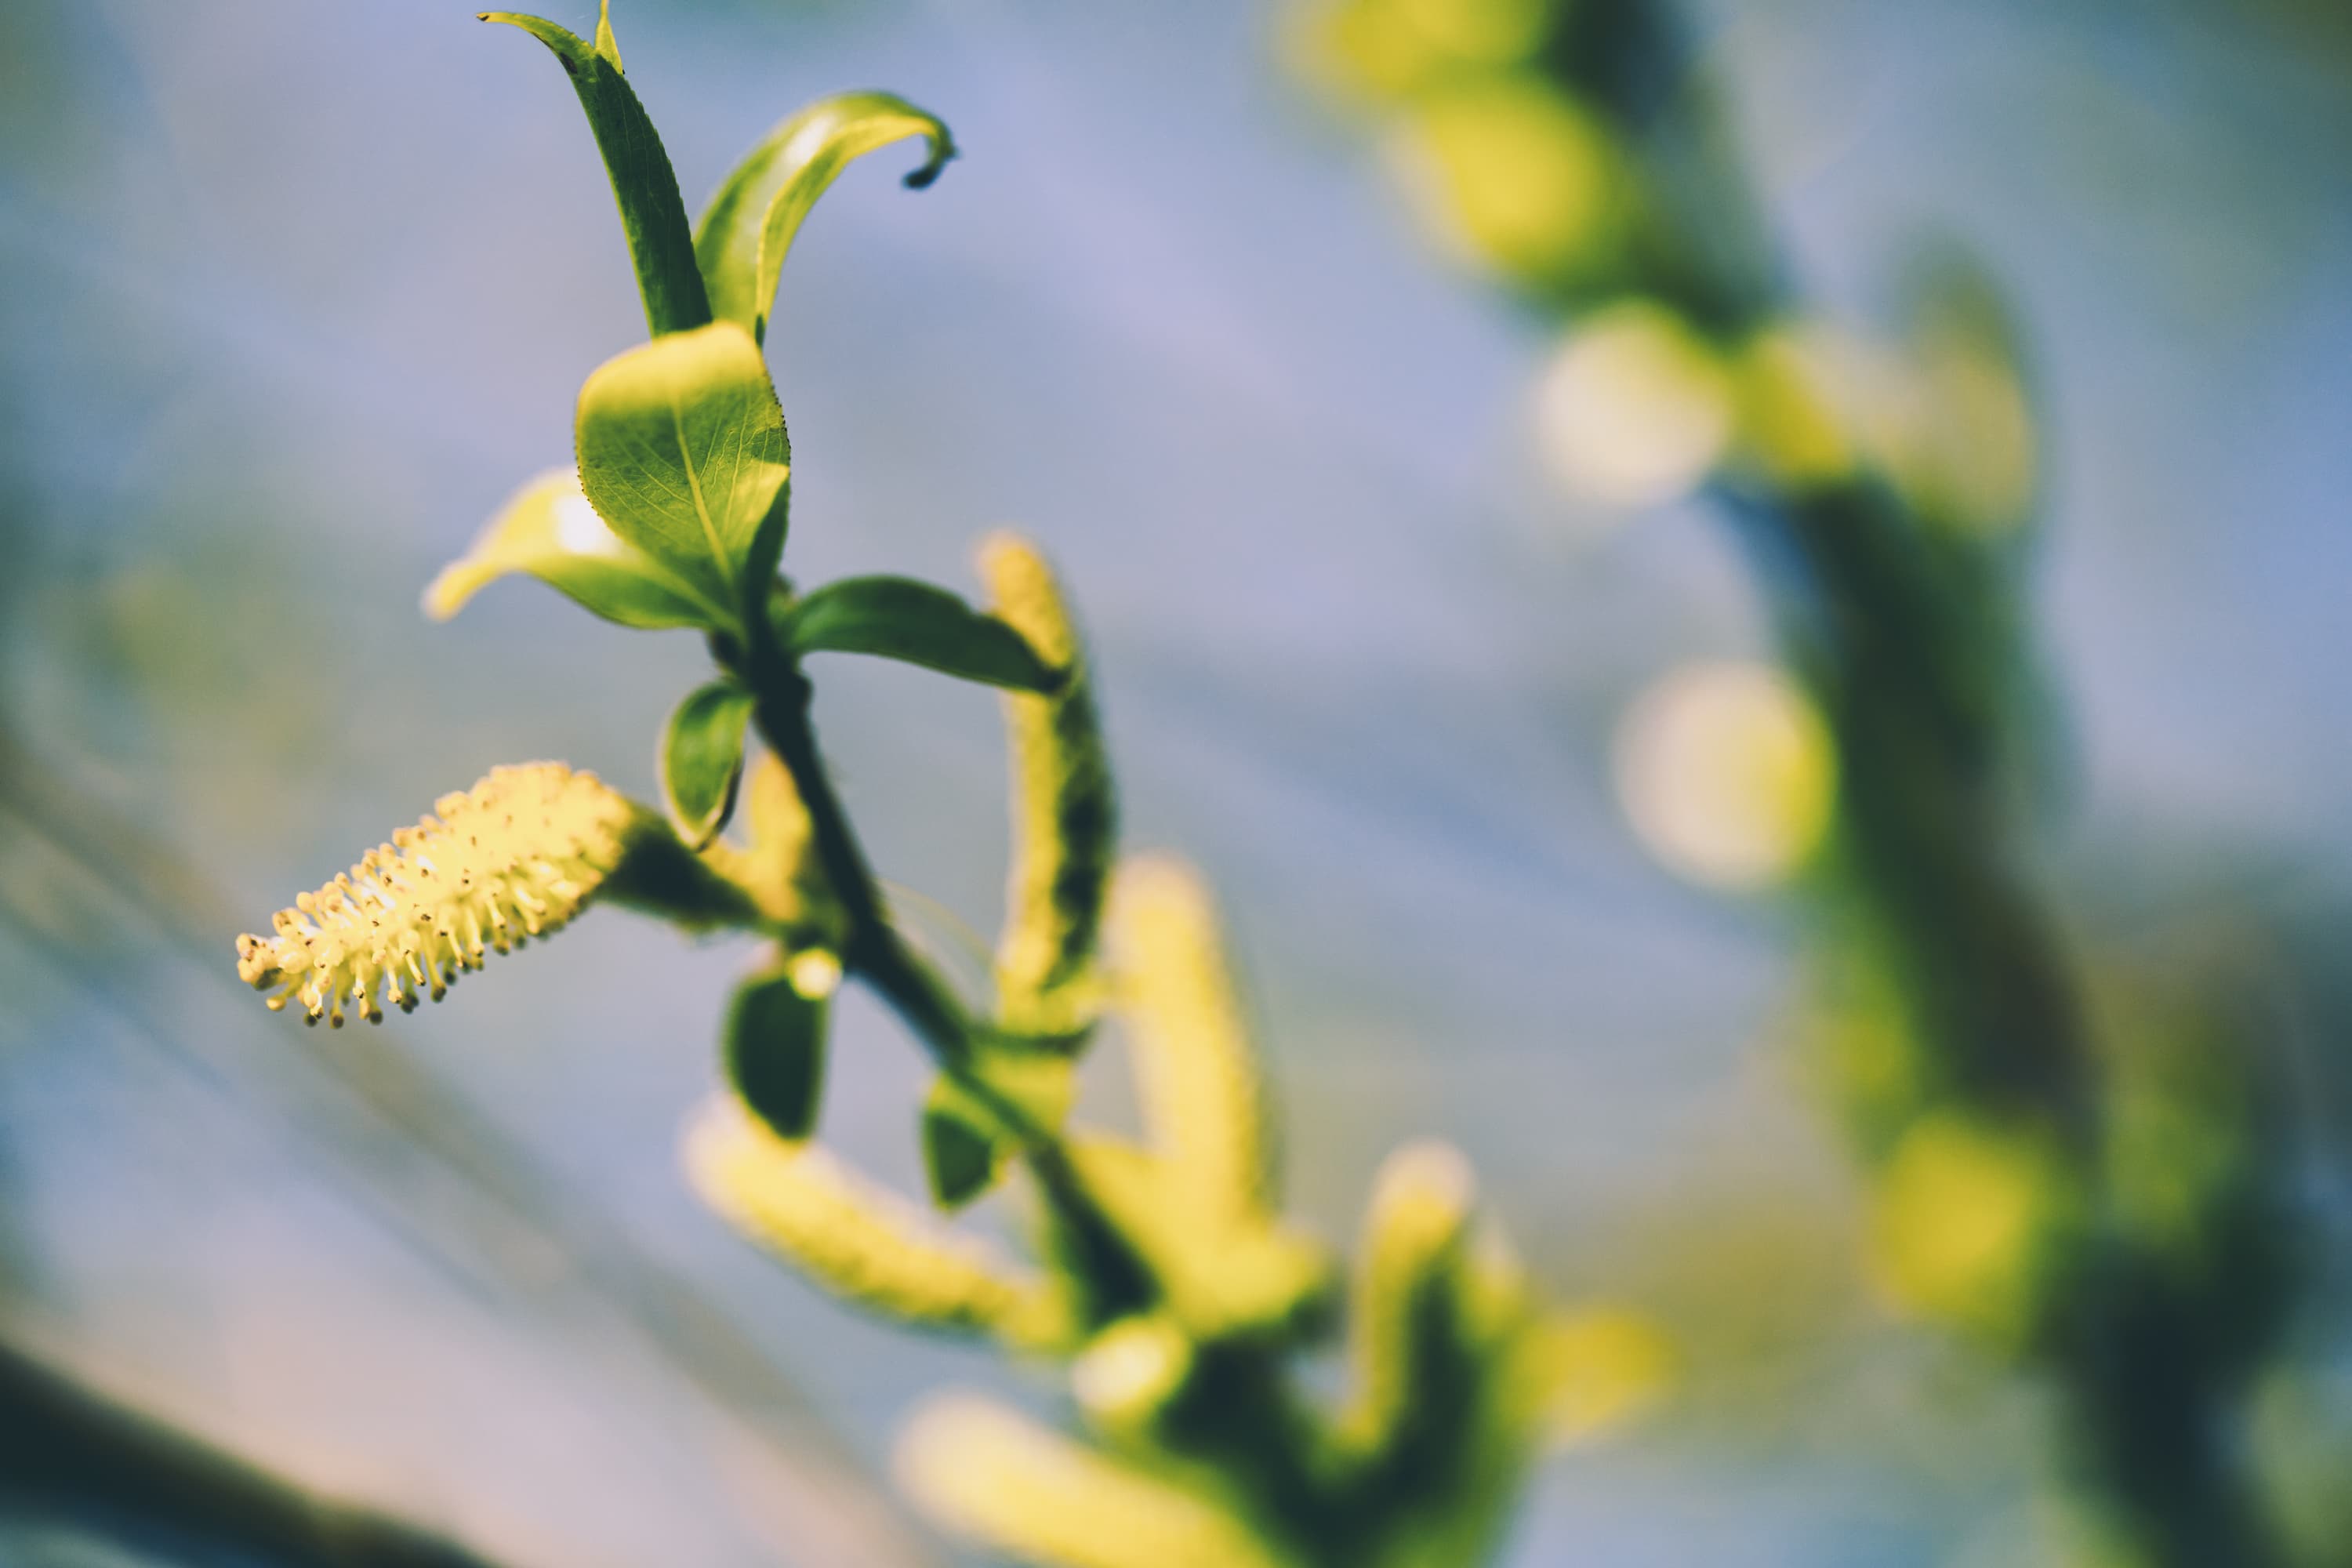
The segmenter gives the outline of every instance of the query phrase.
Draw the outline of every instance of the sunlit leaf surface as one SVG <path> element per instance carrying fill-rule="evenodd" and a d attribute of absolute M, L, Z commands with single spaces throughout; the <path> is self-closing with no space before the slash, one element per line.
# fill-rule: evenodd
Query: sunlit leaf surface
<path fill-rule="evenodd" d="M 782 416 L 758 347 L 747 331 L 732 322 L 717 322 L 695 331 L 670 334 L 614 358 L 590 375 L 579 397 L 576 434 L 583 491 L 616 533 L 660 561 L 712 601 L 730 605 L 740 602 L 743 583 L 772 574 L 782 540 L 791 452 Z"/>
<path fill-rule="evenodd" d="M 441 570 L 424 593 L 423 608 L 436 620 L 451 618 L 486 584 L 509 574 L 525 573 L 551 584 L 604 618 L 638 627 L 689 626 L 720 622 L 725 613 L 690 584 L 613 532 L 583 494 L 575 472 L 564 470 L 544 474 L 520 489 L 483 529 L 464 555 Z"/>

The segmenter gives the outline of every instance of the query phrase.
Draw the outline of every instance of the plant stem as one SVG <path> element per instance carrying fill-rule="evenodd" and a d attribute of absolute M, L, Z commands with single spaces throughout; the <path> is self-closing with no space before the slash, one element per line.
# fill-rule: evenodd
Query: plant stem
<path fill-rule="evenodd" d="M 1980 624 L 1925 519 L 1881 477 L 1865 472 L 1815 489 L 1717 484 L 1768 587 L 1784 656 L 1814 689 L 1833 735 L 1840 775 L 1837 870 L 1842 896 L 1898 993 L 1927 1070 L 1922 1096 L 2053 1142 L 2091 1219 L 2080 1256 L 2064 1260 L 2032 1352 L 2062 1394 L 2079 1480 L 2113 1505 L 2158 1568 L 2271 1568 L 2283 1560 L 2234 1432 L 2252 1359 L 2222 1352 L 2211 1305 L 2179 1288 L 2116 1220 L 2107 1167 L 2107 1083 L 2054 914 L 2029 877 L 2008 756 L 2014 722 L 1993 692 L 2004 672 L 1987 664 L 2017 657 L 2013 620 Z M 1583 10 L 1546 65 L 1564 88 L 1600 103 L 1627 138 L 1671 232 L 1644 280 L 1727 343 L 1736 344 L 1801 307 L 1773 230 L 1706 92 L 1695 85 L 1698 59 L 1669 0 L 1623 0 Z"/>
<path fill-rule="evenodd" d="M 2236 1373 L 2216 1366 L 2196 1315 L 2105 1214 L 2101 1070 L 2053 921 L 2021 870 L 2021 835 L 2010 808 L 1996 717 L 1977 711 L 1954 664 L 1958 635 L 1927 569 L 1916 521 L 1876 483 L 1859 481 L 1814 494 L 1759 496 L 1723 491 L 1776 584 L 1783 648 L 1821 698 L 1835 741 L 1841 774 L 1840 847 L 1846 890 L 1880 942 L 1935 1076 L 1927 1093 L 1990 1117 L 2054 1135 L 2095 1219 L 2081 1256 L 2068 1260 L 2036 1352 L 2066 1397 L 2068 1433 L 2084 1482 L 2118 1506 L 2158 1568 L 2271 1568 L 2282 1559 L 2230 1431 L 2243 1388 Z"/>
<path fill-rule="evenodd" d="M 811 689 L 805 677 L 778 654 L 754 652 L 747 675 L 757 697 L 753 720 L 762 738 L 791 773 L 810 815 L 813 844 L 849 920 L 843 967 L 878 991 L 925 1044 L 938 1063 L 1019 1148 L 1058 1219 L 1111 1282 L 1104 1287 L 1106 1316 L 1150 1309 L 1160 1295 L 1150 1267 L 1087 1188 L 1060 1138 L 993 1086 L 978 1068 L 984 1034 L 943 980 L 905 944 L 889 921 L 861 846 L 824 765 L 809 719 Z M 1295 1550 L 1302 1552 L 1335 1522 L 1303 1458 L 1309 1446 L 1275 1352 L 1263 1345 L 1230 1346 L 1214 1358 L 1223 1370 L 1213 1420 L 1197 1436 L 1192 1456 L 1223 1473 L 1260 1518 L 1280 1521 Z"/>
<path fill-rule="evenodd" d="M 939 1066 L 1017 1148 L 1060 1220 L 1121 1282 L 1111 1295 L 1136 1307 L 1147 1306 L 1156 1292 L 1148 1268 L 1086 1187 L 1060 1139 L 986 1077 L 980 1066 L 985 1033 L 943 979 L 905 942 L 889 919 L 866 858 L 830 778 L 810 721 L 811 685 L 793 662 L 771 645 L 753 647 L 740 672 L 755 692 L 754 723 L 761 738 L 789 772 L 810 816 L 814 847 L 849 922 L 842 966 L 882 995 L 925 1046 Z"/>
<path fill-rule="evenodd" d="M 1935 1087 L 1987 1110 L 2042 1121 L 2086 1164 L 2097 1146 L 2096 1072 L 2074 981 L 2048 916 L 2020 869 L 2019 836 L 2011 817 L 1998 716 L 1979 712 L 1957 663 L 1963 637 L 1930 579 L 1914 521 L 1879 483 L 1858 480 L 1804 495 L 1717 491 L 1746 524 L 1748 542 L 1780 578 L 1775 595 L 1784 651 L 1821 700 L 1837 747 L 1841 778 L 1840 845 L 1844 876 L 1892 949 L 1887 956 L 1944 1081 Z"/>
<path fill-rule="evenodd" d="M 814 849 L 847 919 L 848 932 L 842 955 L 844 968 L 883 994 L 944 1069 L 963 1076 L 975 1055 L 976 1030 L 963 1006 L 940 977 L 907 947 L 888 920 L 868 862 L 827 773 L 809 720 L 811 685 L 788 661 L 759 659 L 749 671 L 756 696 L 754 721 L 762 739 L 788 771 L 809 814 Z M 1007 1110 L 1019 1122 L 1017 1107 Z"/>

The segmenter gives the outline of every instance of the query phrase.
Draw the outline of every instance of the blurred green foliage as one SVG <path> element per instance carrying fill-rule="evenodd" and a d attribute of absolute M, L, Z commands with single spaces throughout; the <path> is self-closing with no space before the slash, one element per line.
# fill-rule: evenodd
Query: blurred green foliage
<path fill-rule="evenodd" d="M 1837 805 L 1822 854 L 1786 807 L 1797 744 L 1767 677 L 1674 677 L 1629 718 L 1619 778 L 1633 824 L 1665 859 L 1700 880 L 1738 888 L 1802 875 L 1822 935 L 1815 1015 L 1803 1028 L 1872 1173 L 1869 1265 L 1889 1301 L 2040 1371 L 2066 1395 L 2060 1468 L 2095 1527 L 2084 1562 L 2257 1567 L 2289 1561 L 2242 1436 L 2250 1395 L 2281 1345 L 2299 1247 L 2279 1061 L 2256 1020 L 2233 1016 L 2228 978 L 2180 973 L 2166 1004 L 2093 1010 L 2084 989 L 2102 973 L 2062 936 L 2032 866 L 2037 813 L 2050 795 L 2051 723 L 2022 603 L 2040 490 L 2037 418 L 2021 331 L 1987 273 L 1948 247 L 1914 272 L 1903 341 L 1878 345 L 1809 316 L 1675 7 L 1655 0 L 1327 0 L 1301 11 L 1298 53 L 1308 72 L 1381 132 L 1436 237 L 1558 326 L 1562 342 L 1538 400 L 1549 457 L 1571 487 L 1621 506 L 1706 493 L 1731 517 L 1769 595 L 1788 667 L 1823 724 Z"/>

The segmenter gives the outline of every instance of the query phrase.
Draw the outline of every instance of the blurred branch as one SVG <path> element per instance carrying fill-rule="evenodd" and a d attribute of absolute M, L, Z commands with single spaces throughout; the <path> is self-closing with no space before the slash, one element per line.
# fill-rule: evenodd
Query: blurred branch
<path fill-rule="evenodd" d="M 454 1542 L 376 1511 L 326 1499 L 118 1404 L 16 1346 L 0 1343 L 0 1506 L 44 1516 L 63 1515 L 108 1538 L 178 1553 L 194 1549 L 263 1568 L 490 1568 L 487 1561 Z"/>
<path fill-rule="evenodd" d="M 1883 385 L 1835 360 L 1853 342 L 1811 321 L 1720 113 L 1679 7 L 1665 0 L 1514 5 L 1321 0 L 1309 22 L 1309 60 L 1340 90 L 1388 114 L 1433 226 L 1568 335 L 1545 392 L 1556 454 L 1603 499 L 1635 504 L 1704 488 L 1730 512 L 1767 592 L 1782 651 L 1825 721 L 1838 779 L 1826 876 L 1817 879 L 1828 966 L 1866 1002 L 1842 1001 L 1876 1053 L 1836 1087 L 1879 1189 L 1879 1226 L 1929 1282 L 1912 1303 L 2040 1367 L 2064 1394 L 2072 1468 L 2144 1560 L 2168 1568 L 2264 1568 L 2282 1560 L 2240 1439 L 2248 1390 L 2275 1342 L 2297 1220 L 2282 1198 L 2290 1163 L 2255 1023 L 2193 1026 L 2161 1016 L 2094 1037 L 2079 966 L 2030 869 L 2039 699 L 2022 586 L 2034 501 L 2032 414 L 2012 327 L 1989 281 L 1949 259 L 1919 292 L 1903 382 Z M 2160 1219 L 2140 1210 L 2181 1126 L 2230 1152 L 2194 1177 L 2166 1171 Z"/>
<path fill-rule="evenodd" d="M 807 1397 L 734 1318 L 690 1280 L 647 1257 L 620 1226 L 565 1195 L 560 1183 L 447 1085 L 390 1048 L 341 1054 L 297 1049 L 271 1056 L 266 1076 L 214 1042 L 200 1047 L 124 989 L 125 969 L 52 935 L 38 912 L 21 906 L 17 889 L 0 882 L 0 918 L 92 999 L 122 1016 L 146 1044 L 234 1087 L 240 1106 L 256 1112 L 277 1098 L 278 1118 L 303 1148 L 432 1263 L 451 1268 L 452 1228 L 468 1237 L 460 1275 L 487 1274 L 506 1290 L 541 1300 L 558 1299 L 567 1280 L 607 1309 L 633 1337 L 776 1458 L 807 1543 L 807 1562 L 850 1561 L 919 1568 L 936 1558 Z M 211 881 L 152 832 L 60 777 L 0 727 L 0 818 L 40 841 L 152 922 L 169 944 L 240 1005 L 250 999 L 216 958 L 236 923 Z"/>

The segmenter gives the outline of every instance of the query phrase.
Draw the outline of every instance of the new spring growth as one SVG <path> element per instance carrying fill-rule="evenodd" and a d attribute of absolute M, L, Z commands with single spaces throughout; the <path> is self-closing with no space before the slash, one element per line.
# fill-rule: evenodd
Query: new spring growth
<path fill-rule="evenodd" d="M 1117 837 L 1117 813 L 1110 770 L 1074 620 L 1049 565 L 1034 545 L 1012 533 L 998 533 L 983 543 L 979 561 L 996 616 L 1017 631 L 1064 680 L 1050 696 L 1007 690 L 1003 701 L 1011 757 L 1013 852 L 1007 895 L 1007 917 L 995 963 L 1000 1012 L 1008 1029 L 1035 1035 L 1074 1034 L 1090 1020 L 1089 974 L 1103 916 L 1105 890 Z"/>
<path fill-rule="evenodd" d="M 789 949 L 804 957 L 820 951 L 836 950 L 845 939 L 843 913 L 828 885 L 813 847 L 813 828 L 807 809 L 787 770 L 772 754 L 762 752 L 747 763 L 740 791 L 751 837 L 747 847 L 718 838 L 699 852 L 704 862 L 748 892 L 764 920 L 786 934 Z M 821 994 L 831 986 L 811 987 L 811 994 Z"/>
<path fill-rule="evenodd" d="M 424 994 L 437 1001 L 460 972 L 482 967 L 487 952 L 503 952 L 567 924 L 620 865 L 645 813 L 592 775 L 554 762 L 497 768 L 469 790 L 443 796 L 430 814 L 366 854 L 347 872 L 275 915 L 271 937 L 245 934 L 238 940 L 239 976 L 268 996 L 272 1011 L 299 1001 L 308 1022 L 342 1026 L 345 1002 L 373 1024 L 383 1016 L 380 996 L 410 1012 Z"/>
<path fill-rule="evenodd" d="M 786 1142 L 761 1126 L 733 1101 L 719 1099 L 706 1108 L 688 1132 L 684 1163 L 699 1194 L 743 1233 L 792 1261 L 835 1294 L 907 1325 L 942 1331 L 994 1333 L 1014 1343 L 1031 1343 L 1050 1332 L 1051 1304 L 1039 1283 L 1024 1278 L 976 1237 L 950 1229 L 847 1166 L 818 1145 Z"/>
<path fill-rule="evenodd" d="M 1211 1478 L 1166 1473 L 1072 1440 L 976 1394 L 949 1394 L 920 1412 L 898 1447 L 897 1468 L 905 1487 L 943 1528 L 1013 1560 L 1056 1568 L 1296 1568 L 1294 1560 L 1277 1551 L 1220 1495 Z"/>
<path fill-rule="evenodd" d="M 1214 909 L 1206 887 L 1187 867 L 1171 859 L 1147 856 L 1129 860 L 1119 870 L 1112 899 L 1111 954 L 1116 987 L 1134 1050 L 1135 1067 L 1149 1137 L 1168 1156 L 1180 1199 L 1209 1226 L 1226 1226 L 1265 1216 L 1273 1197 L 1263 1079 L 1226 964 Z"/>
<path fill-rule="evenodd" d="M 499 770 L 239 944 L 243 977 L 316 1021 L 440 995 L 458 972 L 567 922 L 593 900 L 630 902 L 688 928 L 722 925 L 757 935 L 769 949 L 729 1006 L 722 1058 L 729 1085 L 686 1139 L 692 1183 L 730 1224 L 845 1300 L 904 1324 L 1060 1360 L 1098 1444 L 1068 1440 L 969 1400 L 934 1408 L 908 1437 L 905 1479 L 947 1525 L 1002 1551 L 1056 1567 L 1427 1568 L 1478 1561 L 1541 1436 L 1542 1413 L 1580 1360 L 1507 1258 L 1477 1247 L 1467 1169 L 1450 1152 L 1408 1151 L 1380 1184 L 1352 1310 L 1356 1396 L 1338 1409 L 1295 1384 L 1295 1363 L 1335 1327 L 1325 1249 L 1283 1223 L 1271 1165 L 1271 1106 L 1204 888 L 1181 867 L 1139 859 L 1113 879 L 1117 805 L 1082 644 L 1059 584 L 1034 545 L 1000 534 L 982 552 L 991 614 L 908 578 L 849 578 L 795 595 L 778 582 L 789 455 L 760 339 L 786 247 L 809 206 L 851 158 L 915 135 L 930 142 L 919 184 L 951 152 L 943 125 L 887 93 L 839 94 L 784 121 L 751 153 L 691 237 L 667 162 L 603 21 L 593 43 L 539 19 L 513 17 L 564 61 L 606 160 L 655 340 L 606 364 L 583 389 L 575 423 L 578 466 L 528 486 L 427 596 L 438 616 L 507 573 L 533 574 L 613 623 L 704 631 L 720 667 L 672 716 L 660 751 L 668 817 L 553 763 Z M 1006 692 L 1014 843 L 992 1012 L 970 1007 L 896 930 L 804 721 L 812 654 L 892 657 Z M 816 1142 L 832 992 L 846 976 L 874 987 L 913 1024 L 942 1069 L 920 1124 L 935 1198 L 953 1209 L 1017 1160 L 1042 1210 L 1030 1266 L 896 1195 Z M 1144 1139 L 1066 1131 L 1075 1065 L 1105 1012 L 1132 1047 Z M 723 837 L 738 793 L 751 826 L 748 843 Z"/>

